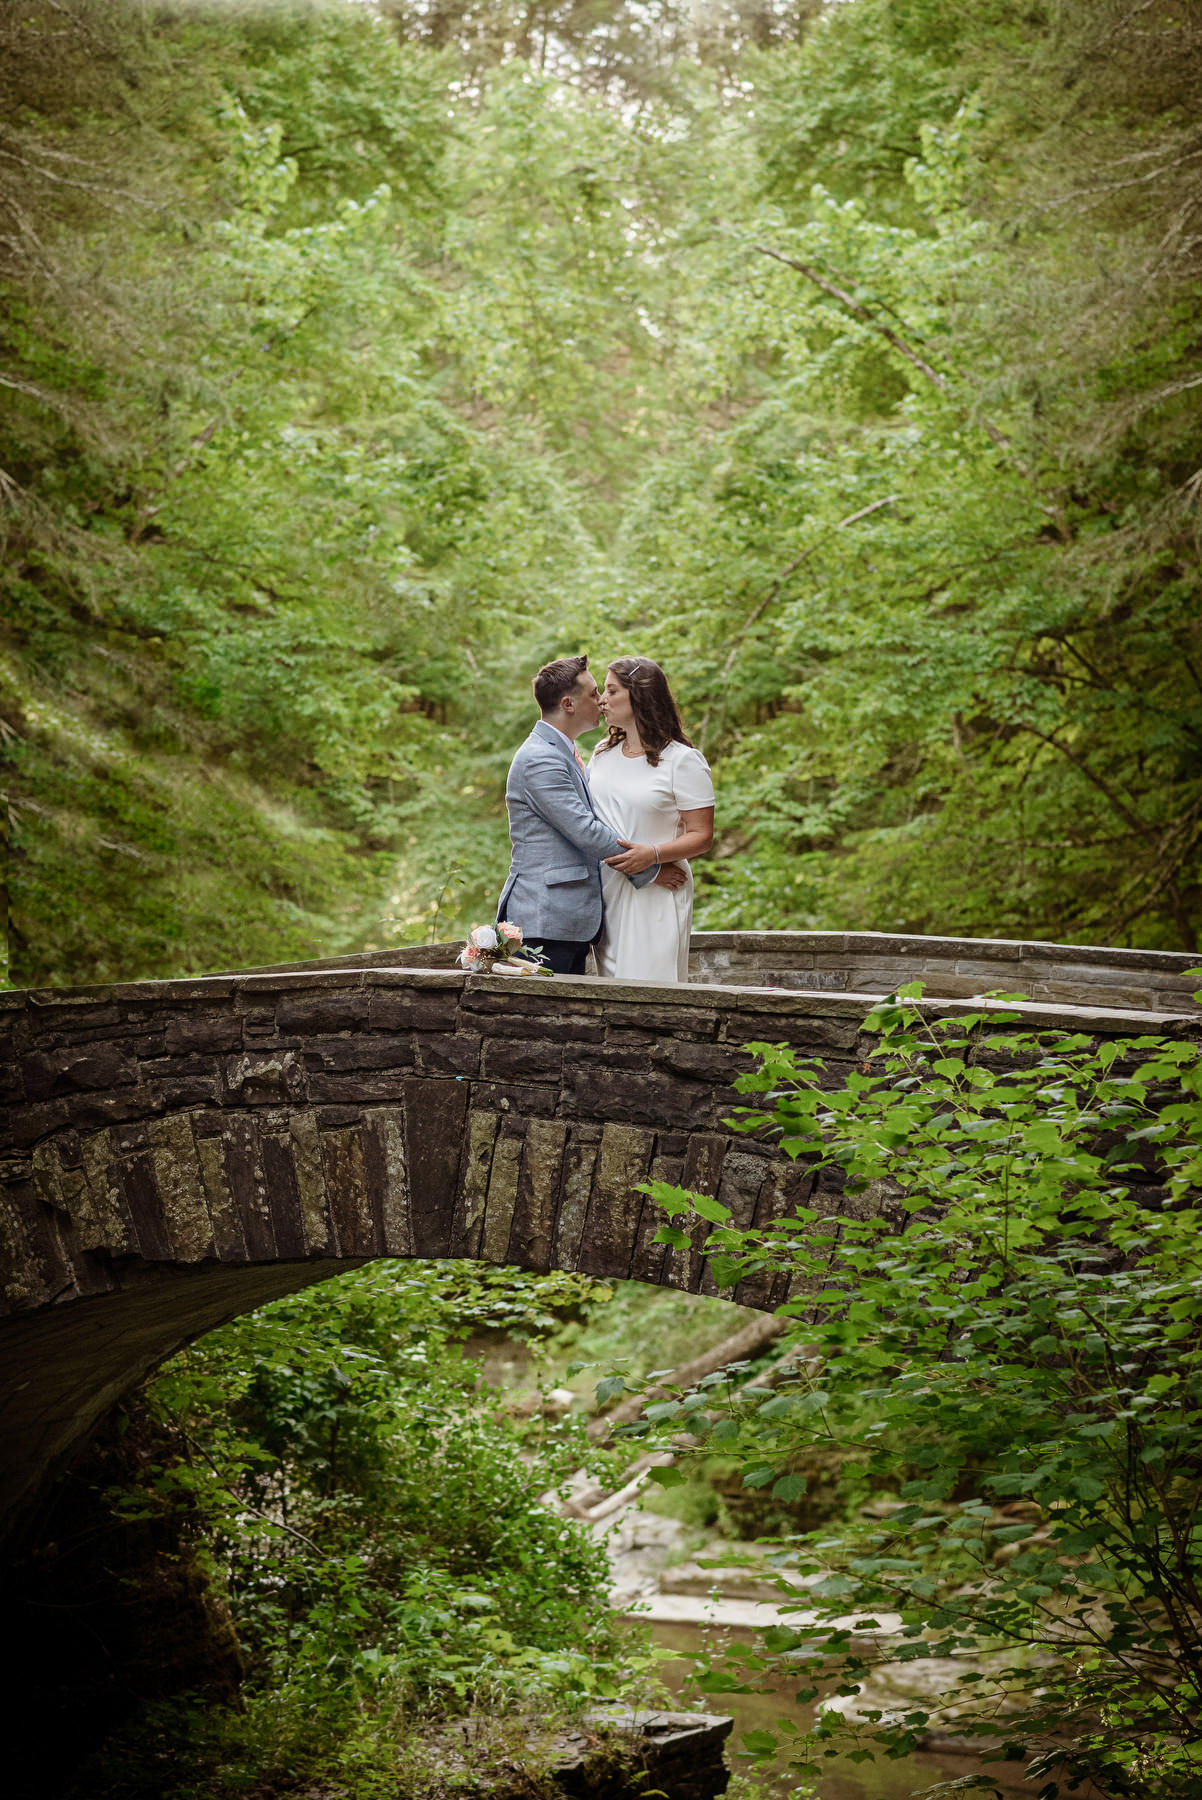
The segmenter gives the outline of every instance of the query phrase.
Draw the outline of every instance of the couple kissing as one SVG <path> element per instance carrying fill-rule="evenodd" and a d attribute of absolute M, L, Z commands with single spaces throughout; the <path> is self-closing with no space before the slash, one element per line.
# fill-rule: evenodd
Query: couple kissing
<path fill-rule="evenodd" d="M 505 789 L 513 857 L 496 916 L 520 927 L 526 944 L 541 950 L 553 973 L 583 975 L 590 948 L 601 976 L 663 982 L 686 982 L 694 892 L 689 859 L 710 849 L 713 837 L 714 791 L 708 763 L 687 737 L 663 669 L 646 658 L 623 657 L 610 664 L 601 690 L 583 654 L 550 662 L 537 672 L 531 685 L 541 715 L 512 761 Z M 604 722 L 608 729 L 585 765 L 575 741 Z"/>

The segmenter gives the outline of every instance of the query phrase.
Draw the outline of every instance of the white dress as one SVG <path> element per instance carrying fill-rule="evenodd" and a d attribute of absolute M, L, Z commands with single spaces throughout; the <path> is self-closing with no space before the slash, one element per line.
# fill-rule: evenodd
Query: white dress
<path fill-rule="evenodd" d="M 644 755 L 629 758 L 619 745 L 603 752 L 593 751 L 588 770 L 592 797 L 598 814 L 620 837 L 636 843 L 666 845 L 681 834 L 681 812 L 714 805 L 714 789 L 709 766 L 699 751 L 675 741 L 668 744 L 653 769 Z M 693 904 L 692 870 L 685 885 L 672 891 L 651 883 L 637 890 L 626 877 L 602 864 L 601 873 L 605 915 L 603 936 L 596 948 L 597 969 L 602 976 L 668 982 L 686 982 Z"/>

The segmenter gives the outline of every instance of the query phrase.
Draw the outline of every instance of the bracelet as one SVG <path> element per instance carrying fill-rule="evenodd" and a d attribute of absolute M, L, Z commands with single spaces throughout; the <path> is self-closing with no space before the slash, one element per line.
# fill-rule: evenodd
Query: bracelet
<path fill-rule="evenodd" d="M 655 864 L 656 872 L 659 872 L 661 866 L 659 848 L 656 844 L 651 846 L 655 852 L 656 861 Z"/>

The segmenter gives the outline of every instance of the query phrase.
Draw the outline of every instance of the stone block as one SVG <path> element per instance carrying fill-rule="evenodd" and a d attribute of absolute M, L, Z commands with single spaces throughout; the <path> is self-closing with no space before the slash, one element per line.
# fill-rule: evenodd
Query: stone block
<path fill-rule="evenodd" d="M 494 1146 L 480 1244 L 480 1256 L 493 1263 L 502 1264 L 508 1260 L 508 1248 L 517 1199 L 520 1167 L 524 1148 L 524 1122 L 505 1120 Z"/>
<path fill-rule="evenodd" d="M 1170 987 L 1161 984 L 1153 991 L 1152 1004 L 1154 1010 L 1197 1018 L 1202 1009 L 1193 998 L 1194 992 L 1202 988 L 1202 982 L 1195 979 Z"/>
<path fill-rule="evenodd" d="M 6 1312 L 23 1312 L 45 1305 L 74 1284 L 74 1274 L 55 1223 L 56 1214 L 42 1203 L 37 1187 L 29 1180 L 7 1184 L 0 1192 L 0 1287 Z"/>
<path fill-rule="evenodd" d="M 482 1045 L 478 1036 L 468 1033 L 453 1035 L 418 1033 L 415 1037 L 418 1066 L 425 1075 L 458 1075 L 468 1078 L 478 1076 L 480 1071 Z"/>
<path fill-rule="evenodd" d="M 69 1240 L 71 1258 L 104 1242 L 93 1208 L 87 1178 L 79 1165 L 64 1166 L 53 1143 L 45 1142 L 36 1147 L 24 1170 L 13 1170 L 9 1180 L 32 1180 L 43 1205 L 53 1208 L 62 1215 Z"/>
<path fill-rule="evenodd" d="M 676 1129 L 687 1129 L 714 1123 L 709 1091 L 702 1085 L 655 1071 L 647 1072 L 599 1069 L 578 1063 L 565 1071 L 562 1108 L 569 1116 Z"/>
<path fill-rule="evenodd" d="M 723 1164 L 733 1142 L 728 1136 L 711 1131 L 696 1131 L 689 1136 L 678 1185 L 689 1191 L 714 1196 L 718 1195 Z M 712 1229 L 709 1223 L 697 1217 L 687 1219 L 682 1216 L 675 1221 L 678 1228 L 684 1230 L 690 1241 L 689 1249 L 671 1248 L 664 1261 L 661 1279 L 664 1284 L 692 1292 L 699 1291 L 704 1271 L 704 1259 L 701 1247 Z M 648 1204 L 654 1214 L 656 1227 L 667 1222 L 665 1214 Z"/>
<path fill-rule="evenodd" d="M 371 1005 L 371 995 L 363 994 L 362 988 L 346 988 L 335 994 L 283 994 L 275 1004 L 275 1025 L 283 1037 L 336 1037 L 339 1031 L 359 1031 L 365 1026 Z"/>
<path fill-rule="evenodd" d="M 551 1267 L 551 1252 L 568 1127 L 562 1121 L 534 1119 L 527 1126 L 523 1156 L 519 1172 L 518 1193 L 509 1237 L 508 1260 L 520 1267 L 545 1272 Z"/>
<path fill-rule="evenodd" d="M 222 1103 L 223 1093 L 220 1076 L 215 1072 L 207 1076 L 198 1075 L 175 1078 L 169 1076 L 147 1084 L 145 1090 L 154 1113 L 169 1113 L 180 1110 L 190 1110 L 208 1106 L 217 1107 Z"/>
<path fill-rule="evenodd" d="M 801 1165 L 780 1160 L 766 1162 L 764 1177 L 756 1200 L 753 1227 L 762 1229 L 792 1214 L 800 1204 L 806 1203 L 814 1181 L 813 1173 Z M 736 1303 L 770 1311 L 785 1300 L 788 1282 L 788 1274 L 763 1271 L 740 1280 L 730 1296 Z"/>
<path fill-rule="evenodd" d="M 259 1131 L 259 1141 L 266 1193 L 270 1209 L 276 1253 L 281 1259 L 300 1259 L 306 1254 L 307 1245 L 291 1135 L 285 1130 L 270 1129 L 261 1121 Z"/>
<path fill-rule="evenodd" d="M 246 1045 L 276 1040 L 278 1033 L 274 1009 L 251 1006 L 242 1013 L 243 1038 Z"/>
<path fill-rule="evenodd" d="M 849 971 L 834 968 L 822 970 L 806 969 L 781 971 L 775 980 L 767 985 L 773 985 L 789 991 L 805 991 L 838 992 L 846 991 L 851 985 Z"/>
<path fill-rule="evenodd" d="M 261 1050 L 247 1050 L 226 1061 L 223 1072 L 226 1094 L 231 1102 L 246 1106 L 256 1106 L 303 1102 L 306 1094 L 306 1074 L 301 1056 L 294 1050 L 279 1049 Z"/>
<path fill-rule="evenodd" d="M 276 1247 L 258 1130 L 252 1114 L 240 1113 L 229 1115 L 223 1139 L 225 1179 L 245 1244 L 248 1258 L 252 1261 L 266 1261 L 275 1258 Z"/>
<path fill-rule="evenodd" d="M 111 1128 L 110 1143 L 117 1156 L 127 1156 L 150 1148 L 150 1140 L 147 1119 L 140 1119 L 118 1123 Z"/>
<path fill-rule="evenodd" d="M 653 1036 L 680 1039 L 710 1040 L 717 1036 L 720 1014 L 716 1007 L 701 1007 L 684 999 L 668 1001 L 666 995 L 673 991 L 647 985 L 637 1001 L 629 1006 L 610 1005 L 603 1008 L 606 1026 L 643 1032 Z M 687 995 L 690 989 L 675 990 Z"/>
<path fill-rule="evenodd" d="M 289 1132 L 292 1142 L 293 1164 L 297 1183 L 306 1254 L 327 1251 L 332 1245 L 328 1198 L 325 1187 L 324 1169 L 316 1116 L 311 1109 L 293 1110 L 289 1120 Z"/>
<path fill-rule="evenodd" d="M 159 1086 L 143 1086 L 135 1088 L 126 1088 L 107 1093 L 99 1092 L 80 1095 L 70 1103 L 69 1122 L 78 1129 L 89 1131 L 131 1120 L 144 1120 L 163 1111 L 165 1104 L 164 1096 Z"/>
<path fill-rule="evenodd" d="M 243 1017 L 228 1009 L 216 1011 L 182 1012 L 173 1016 L 165 1026 L 165 1049 L 172 1055 L 200 1052 L 223 1053 L 236 1052 L 243 1047 Z"/>
<path fill-rule="evenodd" d="M 21 1069 L 24 1092 L 31 1101 L 45 1101 L 57 1096 L 86 1091 L 108 1092 L 113 1089 L 136 1084 L 139 1078 L 137 1061 L 127 1051 L 110 1044 L 95 1044 L 87 1046 L 66 1047 L 47 1053 L 36 1052 L 23 1058 Z"/>
<path fill-rule="evenodd" d="M 312 1103 L 324 1105 L 342 1103 L 360 1105 L 377 1104 L 400 1100 L 408 1071 L 403 1068 L 375 1071 L 356 1069 L 338 1072 L 324 1071 L 309 1074 L 307 1078 L 308 1097 Z"/>
<path fill-rule="evenodd" d="M 406 1032 L 417 1030 L 440 1032 L 454 1032 L 458 1021 L 460 995 L 458 988 L 450 991 L 430 992 L 409 988 L 375 988 L 369 993 L 370 1025 L 372 1032 Z"/>
<path fill-rule="evenodd" d="M 168 1234 L 162 1199 L 158 1189 L 154 1160 L 148 1150 L 121 1157 L 116 1166 L 118 1179 L 133 1224 L 138 1250 L 146 1261 L 173 1261 L 173 1248 Z"/>
<path fill-rule="evenodd" d="M 675 1073 L 689 1079 L 705 1082 L 716 1088 L 729 1090 L 736 1076 L 755 1068 L 755 1058 L 740 1047 L 728 1042 L 710 1044 L 662 1038 L 655 1049 L 655 1061 L 665 1064 Z"/>
<path fill-rule="evenodd" d="M 357 1125 L 323 1132 L 319 1140 L 336 1250 L 341 1257 L 370 1257 L 382 1251 L 382 1230 L 377 1228 L 368 1190 L 367 1172 L 360 1130 Z"/>
<path fill-rule="evenodd" d="M 194 1263 L 214 1254 L 213 1236 L 197 1148 L 188 1116 L 186 1112 L 150 1121 L 147 1128 L 157 1190 L 161 1204 L 167 1236 L 174 1259 L 184 1263 Z"/>
<path fill-rule="evenodd" d="M 413 1069 L 416 1063 L 416 1050 L 412 1037 L 398 1034 L 387 1036 L 358 1035 L 339 1039 L 317 1039 L 305 1046 L 303 1060 L 309 1070 L 320 1069 L 344 1071 L 365 1070 Z"/>
<path fill-rule="evenodd" d="M 600 1008 L 584 1011 L 565 1008 L 555 1012 L 540 1008 L 534 1015 L 522 1010 L 516 1013 L 474 1011 L 465 1007 L 461 1020 L 462 1026 L 480 1034 L 485 1041 L 516 1042 L 527 1038 L 572 1047 L 596 1040 L 605 1028 Z"/>
<path fill-rule="evenodd" d="M 578 1265 L 584 1272 L 603 1277 L 627 1279 L 633 1262 L 639 1223 L 646 1197 L 635 1189 L 649 1174 L 655 1147 L 654 1133 L 634 1126 L 616 1123 L 604 1126 L 596 1164 Z"/>
<path fill-rule="evenodd" d="M 357 1124 L 360 1116 L 360 1109 L 358 1105 L 350 1104 L 328 1104 L 314 1107 L 313 1115 L 320 1132 L 340 1129 Z"/>
<path fill-rule="evenodd" d="M 137 1236 L 120 1175 L 120 1156 L 113 1132 L 101 1130 L 81 1138 L 81 1162 L 87 1184 L 90 1209 L 95 1222 L 95 1239 L 86 1248 L 104 1248 L 116 1255 L 134 1254 L 138 1247 Z"/>
<path fill-rule="evenodd" d="M 652 1242 L 660 1227 L 668 1223 L 668 1216 L 650 1197 L 646 1197 L 640 1216 L 631 1268 L 631 1278 L 659 1285 L 665 1282 L 668 1246 Z M 647 1179 L 677 1186 L 683 1185 L 688 1138 L 685 1134 L 658 1133 Z"/>
<path fill-rule="evenodd" d="M 529 1085 L 483 1081 L 475 1081 L 470 1084 L 474 1105 L 524 1117 L 554 1117 L 560 1109 L 560 1089 L 552 1084 L 533 1083 Z"/>
<path fill-rule="evenodd" d="M 413 1079 L 404 1084 L 405 1143 L 410 1186 L 414 1254 L 423 1257 L 441 1257 L 449 1254 L 461 1159 L 465 1140 L 470 1087 L 466 1081 Z"/>
<path fill-rule="evenodd" d="M 764 1158 L 750 1153 L 746 1149 L 730 1147 L 723 1159 L 717 1194 L 718 1200 L 730 1209 L 732 1224 L 742 1229 L 750 1228 L 755 1218 L 759 1196 L 769 1170 Z M 731 1297 L 731 1290 L 718 1287 L 707 1259 L 698 1287 L 702 1293 Z"/>
<path fill-rule="evenodd" d="M 497 1039 L 485 1040 L 483 1047 L 483 1076 L 489 1080 L 505 1082 L 531 1082 L 559 1084 L 562 1076 L 565 1048 L 563 1044 L 537 1038 L 516 1040 Z"/>
<path fill-rule="evenodd" d="M 661 1041 L 657 1034 L 627 1030 L 608 1030 L 603 1037 L 598 1034 L 580 1042 L 570 1051 L 569 1062 L 574 1067 L 636 1072 L 649 1067 Z"/>
<path fill-rule="evenodd" d="M 0 1153 L 12 1150 L 27 1150 L 41 1139 L 70 1124 L 70 1113 L 62 1100 L 31 1105 L 19 1104 L 5 1108 L 0 1123 Z"/>
<path fill-rule="evenodd" d="M 503 1115 L 499 1111 L 483 1109 L 474 1103 L 468 1116 L 467 1135 L 453 1226 L 451 1255 L 474 1258 L 479 1252 L 489 1182 L 496 1139 Z"/>
<path fill-rule="evenodd" d="M 224 1141 L 222 1135 L 201 1135 L 202 1120 L 194 1117 L 192 1123 L 197 1149 L 200 1176 L 212 1229 L 215 1255 L 223 1262 L 243 1263 L 248 1257 L 246 1238 L 239 1212 L 230 1189 L 224 1154 Z"/>
<path fill-rule="evenodd" d="M 362 1117 L 361 1132 L 367 1189 L 382 1248 L 387 1255 L 408 1256 L 413 1254 L 413 1237 L 410 1210 L 410 1195 L 404 1139 L 404 1116 L 403 1105 L 366 1109 Z"/>
<path fill-rule="evenodd" d="M 553 1267 L 570 1270 L 579 1267 L 594 1172 L 600 1152 L 601 1133 L 594 1128 L 569 1125 L 563 1158 L 559 1202 L 554 1231 L 552 1250 Z"/>
<path fill-rule="evenodd" d="M 1046 980 L 1027 978 L 1025 988 L 1031 1000 L 1053 1004 L 1065 1004 L 1089 1008 L 1100 1002 L 1109 1008 L 1118 1007 L 1135 1011 L 1143 1009 L 1156 1010 L 1156 996 L 1154 990 L 1147 988 L 1108 984 L 1103 988 L 1059 978 Z"/>
<path fill-rule="evenodd" d="M 465 1024 L 492 1018 L 501 1020 L 507 1029 L 522 1031 L 527 1027 L 517 1021 L 529 1021 L 550 1026 L 594 1019 L 605 1010 L 605 996 L 609 984 L 593 981 L 584 985 L 573 982 L 565 989 L 565 978 L 557 977 L 547 980 L 500 977 L 486 983 L 481 978 L 470 981 L 462 992 L 461 1007 Z"/>
<path fill-rule="evenodd" d="M 974 977 L 991 987 L 1002 987 L 1016 991 L 1036 975 L 1038 964 L 1026 959 L 1020 959 L 1007 955 L 999 956 L 978 955 L 943 959 L 928 959 L 923 965 L 933 973 Z"/>
<path fill-rule="evenodd" d="M 788 1043 L 803 1053 L 821 1056 L 830 1051 L 850 1051 L 854 1046 L 867 1005 L 836 1014 L 828 1013 L 797 1012 L 796 998 L 792 997 L 793 1005 L 792 1013 L 769 1012 L 749 1007 L 723 1021 L 722 1041 L 742 1047 L 749 1042 Z"/>

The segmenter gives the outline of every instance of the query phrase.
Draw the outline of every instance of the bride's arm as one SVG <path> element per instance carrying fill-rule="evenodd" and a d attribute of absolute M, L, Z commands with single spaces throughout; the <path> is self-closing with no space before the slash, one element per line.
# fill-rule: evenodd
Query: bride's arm
<path fill-rule="evenodd" d="M 656 845 L 634 845 L 622 855 L 605 859 L 607 865 L 626 875 L 634 875 L 652 866 L 658 861 L 660 865 L 691 859 L 708 851 L 713 843 L 714 806 L 710 806 L 681 812 L 680 817 L 682 829 L 675 839 Z"/>

